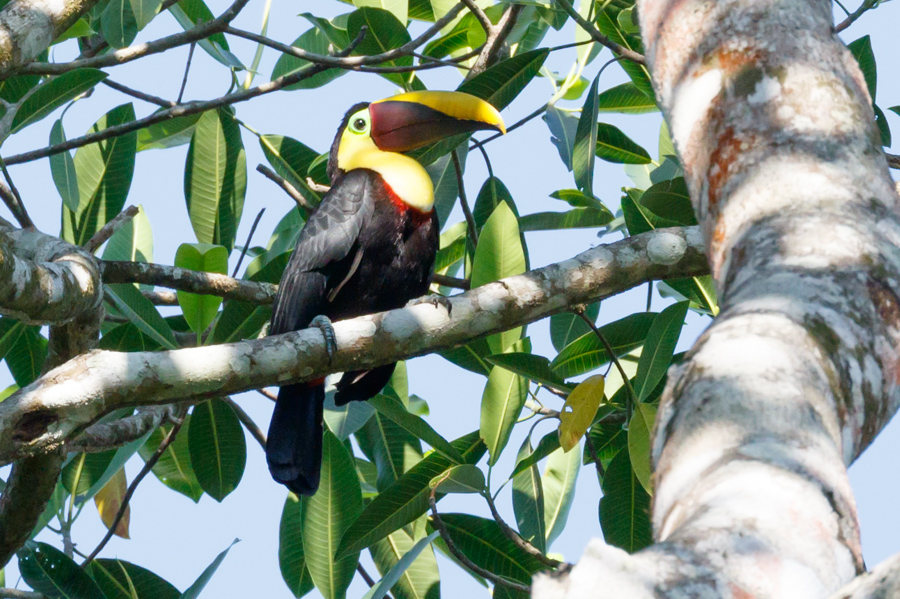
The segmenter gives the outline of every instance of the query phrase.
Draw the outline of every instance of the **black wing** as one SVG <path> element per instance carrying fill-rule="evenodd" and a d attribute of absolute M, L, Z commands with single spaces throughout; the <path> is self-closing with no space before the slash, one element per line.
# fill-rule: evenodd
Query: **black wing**
<path fill-rule="evenodd" d="M 372 190 L 373 179 L 376 175 L 371 171 L 361 169 L 351 171 L 337 182 L 313 211 L 300 234 L 296 247 L 283 274 L 274 305 L 270 334 L 278 334 L 307 327 L 312 318 L 324 312 L 328 290 L 341 283 L 353 266 L 360 230 L 371 217 L 374 209 Z"/>

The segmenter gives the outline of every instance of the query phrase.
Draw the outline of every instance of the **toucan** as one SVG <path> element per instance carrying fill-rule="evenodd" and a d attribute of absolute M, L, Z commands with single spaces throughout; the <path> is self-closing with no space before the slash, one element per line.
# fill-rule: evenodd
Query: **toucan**
<path fill-rule="evenodd" d="M 457 134 L 489 129 L 506 132 L 501 116 L 490 103 L 463 92 L 415 91 L 368 103 L 355 104 L 345 115 L 332 144 L 326 169 L 333 185 L 309 215 L 281 279 L 274 305 L 269 335 L 320 326 L 329 346 L 334 344 L 330 322 L 397 308 L 427 293 L 440 238 L 431 179 L 420 163 L 403 153 Z M 324 379 L 281 386 L 269 428 L 266 450 L 267 463 L 272 477 L 298 495 L 314 495 L 319 485 L 323 436 Z M 367 400 L 379 393 L 393 374 L 395 363 L 368 370 L 344 373 L 336 386 L 335 405 Z"/>

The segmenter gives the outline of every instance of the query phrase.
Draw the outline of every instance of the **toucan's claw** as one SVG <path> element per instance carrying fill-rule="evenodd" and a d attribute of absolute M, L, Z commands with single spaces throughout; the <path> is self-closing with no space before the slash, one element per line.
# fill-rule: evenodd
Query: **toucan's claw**
<path fill-rule="evenodd" d="M 437 308 L 442 305 L 446 310 L 449 317 L 452 313 L 452 302 L 450 297 L 436 294 L 431 294 L 412 299 L 407 303 L 406 307 L 410 307 L 427 303 Z"/>
<path fill-rule="evenodd" d="M 320 329 L 324 338 L 326 350 L 330 362 L 337 350 L 336 337 L 331 320 L 327 317 L 323 315 L 318 315 L 310 321 L 310 327 L 315 327 Z"/>

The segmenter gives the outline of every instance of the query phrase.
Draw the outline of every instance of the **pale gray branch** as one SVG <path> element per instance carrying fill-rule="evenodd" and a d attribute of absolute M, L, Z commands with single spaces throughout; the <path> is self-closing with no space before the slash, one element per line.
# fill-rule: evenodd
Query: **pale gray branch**
<path fill-rule="evenodd" d="M 171 417 L 174 413 L 174 407 L 170 405 L 152 407 L 139 410 L 136 414 L 107 423 L 97 424 L 89 427 L 80 435 L 66 445 L 67 452 L 77 452 L 96 453 L 123 446 L 142 437 L 148 432 L 156 428 L 165 420 Z"/>
<path fill-rule="evenodd" d="M 704 274 L 707 268 L 696 228 L 658 230 L 592 249 L 566 261 L 492 283 L 450 298 L 452 314 L 444 306 L 427 303 L 335 323 L 338 352 L 329 360 L 319 329 L 314 329 L 231 344 L 157 352 L 124 353 L 98 350 L 71 360 L 0 403 L 0 465 L 63 442 L 107 412 L 125 406 L 169 404 L 174 401 L 197 401 L 257 388 L 316 378 L 330 373 L 371 367 L 460 345 L 478 337 L 526 324 L 578 305 L 613 295 L 651 280 Z M 40 425 L 22 431 L 21 423 L 33 418 L 40 413 Z"/>
<path fill-rule="evenodd" d="M 900 554 L 896 554 L 880 564 L 871 571 L 858 577 L 835 594 L 831 595 L 830 599 L 886 599 L 900 597 Z"/>

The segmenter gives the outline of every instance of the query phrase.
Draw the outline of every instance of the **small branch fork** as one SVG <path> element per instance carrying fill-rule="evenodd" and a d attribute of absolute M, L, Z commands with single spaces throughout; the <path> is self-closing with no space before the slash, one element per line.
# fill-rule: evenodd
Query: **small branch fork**
<path fill-rule="evenodd" d="M 581 16 L 568 0 L 556 0 L 557 4 L 586 32 L 589 34 L 594 41 L 610 49 L 613 53 L 638 64 L 646 64 L 645 56 L 613 41 L 596 29 L 593 24 L 588 21 Z"/>

